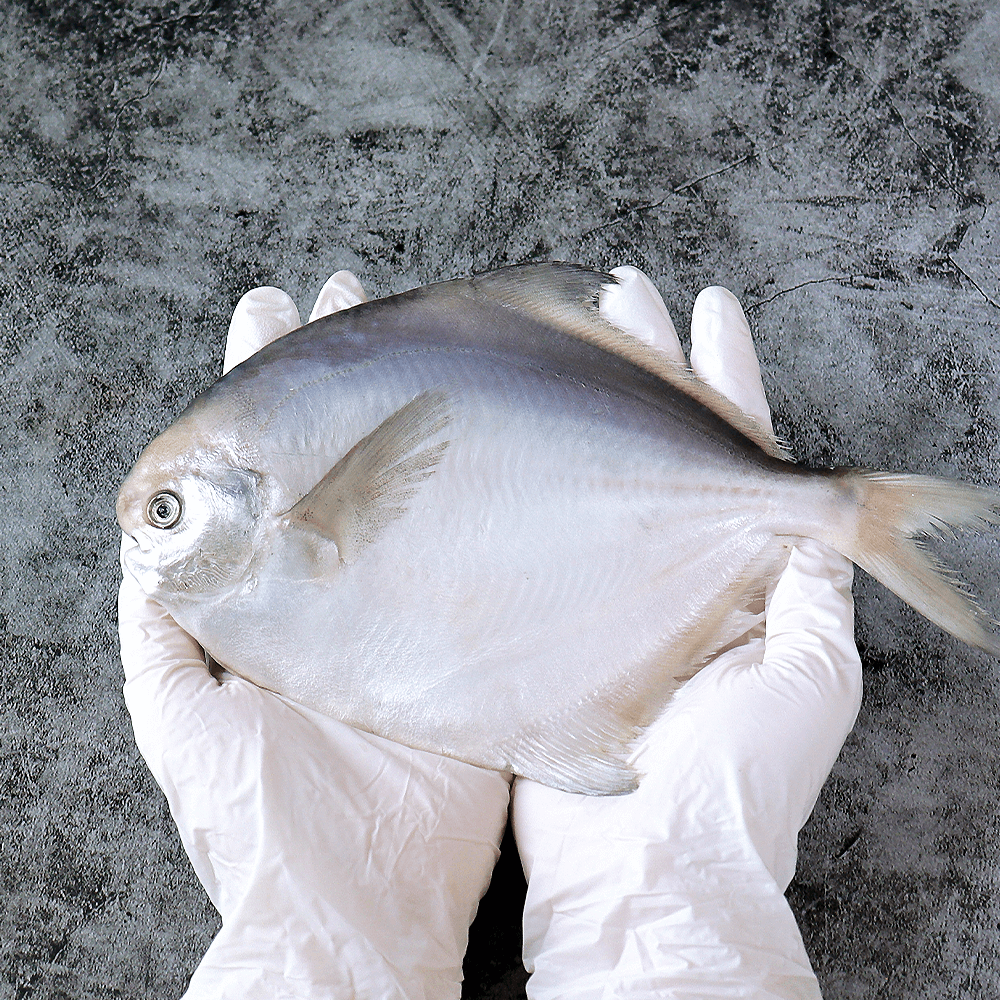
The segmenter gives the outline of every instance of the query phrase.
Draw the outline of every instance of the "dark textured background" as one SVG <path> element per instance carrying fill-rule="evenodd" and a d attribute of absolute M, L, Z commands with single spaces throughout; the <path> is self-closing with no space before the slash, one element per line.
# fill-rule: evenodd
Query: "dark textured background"
<path fill-rule="evenodd" d="M 4 998 L 178 997 L 218 924 L 190 869 L 162 799 L 136 752 L 120 692 L 113 601 L 117 578 L 113 494 L 140 447 L 218 372 L 229 315 L 242 291 L 262 282 L 286 287 L 305 314 L 327 274 L 348 266 L 375 295 L 524 259 L 564 258 L 599 266 L 635 263 L 659 284 L 683 335 L 694 296 L 704 284 L 725 283 L 747 303 L 778 428 L 802 461 L 863 464 L 997 482 L 1000 291 L 1000 4 L 964 2 L 555 3 L 310 2 L 48 3 L 0 3 L 0 297 L 3 327 L 0 510 L 3 647 L 0 839 L 0 995 Z M 954 643 L 866 578 L 858 579 L 858 635 L 867 671 L 863 712 L 805 832 L 792 899 L 827 999 L 1000 997 L 997 663 Z M 474 930 L 467 997 L 520 996 L 517 857 L 508 850 Z M 1000 541 L 985 537 L 948 547 L 996 613 Z"/>

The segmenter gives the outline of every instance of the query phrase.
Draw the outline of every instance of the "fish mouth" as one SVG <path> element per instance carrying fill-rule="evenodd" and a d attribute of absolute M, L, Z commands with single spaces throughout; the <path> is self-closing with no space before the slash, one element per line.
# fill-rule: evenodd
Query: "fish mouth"
<path fill-rule="evenodd" d="M 130 530 L 123 528 L 123 534 L 129 541 L 126 545 L 126 549 L 133 553 L 137 551 L 145 555 L 150 553 L 154 548 L 153 542 L 146 533 L 139 529 L 133 528 Z"/>
<path fill-rule="evenodd" d="M 150 566 L 150 561 L 153 556 L 156 547 L 153 541 L 140 527 L 131 525 L 122 528 L 122 538 L 120 550 L 120 561 L 123 569 L 127 570 L 137 579 L 143 574 L 148 573 Z"/>

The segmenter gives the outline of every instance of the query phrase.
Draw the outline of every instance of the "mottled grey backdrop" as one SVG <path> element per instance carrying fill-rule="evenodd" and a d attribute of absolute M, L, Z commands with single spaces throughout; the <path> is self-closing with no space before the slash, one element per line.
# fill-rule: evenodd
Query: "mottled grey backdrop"
<path fill-rule="evenodd" d="M 725 283 L 747 303 L 778 428 L 802 461 L 864 464 L 998 482 L 998 374 L 1000 306 L 1000 4 L 929 0 L 665 3 L 353 2 L 182 0 L 168 3 L 0 2 L 0 188 L 3 411 L 0 492 L 3 652 L 0 835 L 0 994 L 5 998 L 176 998 L 218 925 L 178 843 L 163 800 L 135 749 L 121 695 L 115 633 L 115 488 L 141 446 L 218 373 L 229 315 L 241 292 L 262 282 L 286 287 L 305 314 L 328 273 L 351 267 L 374 295 L 526 259 L 565 258 L 593 265 L 638 264 L 659 284 L 681 330 L 700 287 Z M 996 998 L 1000 993 L 998 664 L 953 642 L 866 578 L 858 580 L 858 637 L 867 670 L 863 712 L 805 833 L 791 897 L 827 998 Z M 476 926 L 466 996 L 518 997 L 517 861 L 509 853 Z M 990 538 L 949 546 L 996 613 L 1000 543 Z"/>

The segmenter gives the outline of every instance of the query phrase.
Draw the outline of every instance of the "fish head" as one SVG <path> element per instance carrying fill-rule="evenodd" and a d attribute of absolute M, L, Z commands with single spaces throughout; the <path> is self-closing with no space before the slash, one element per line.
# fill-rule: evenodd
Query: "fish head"
<path fill-rule="evenodd" d="M 115 508 L 121 529 L 137 543 L 125 550 L 125 566 L 149 595 L 168 604 L 186 600 L 197 601 L 246 584 L 262 522 L 261 475 L 235 461 L 232 450 L 191 428 L 182 420 L 159 436 L 144 450 L 121 487 Z"/>

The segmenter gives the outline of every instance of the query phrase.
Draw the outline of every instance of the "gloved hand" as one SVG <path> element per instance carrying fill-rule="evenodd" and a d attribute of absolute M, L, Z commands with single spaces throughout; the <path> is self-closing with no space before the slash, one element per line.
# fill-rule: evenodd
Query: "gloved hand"
<path fill-rule="evenodd" d="M 751 633 L 743 644 L 722 654 L 680 689 L 645 739 L 635 763 L 644 776 L 637 791 L 623 797 L 603 798 L 568 794 L 518 777 L 513 794 L 514 830 L 528 884 L 524 921 L 524 955 L 532 1000 L 764 998 L 817 998 L 821 995 L 784 892 L 794 873 L 797 837 L 857 715 L 861 693 L 860 660 L 853 640 L 852 564 L 819 542 L 804 540 L 795 546 L 768 603 L 765 635 Z M 737 300 L 723 288 L 708 288 L 699 295 L 692 316 L 692 368 L 770 430 L 770 418 L 746 320 Z M 615 272 L 623 283 L 601 296 L 604 316 L 679 361 L 684 358 L 663 301 L 642 273 L 628 267 Z"/>
<path fill-rule="evenodd" d="M 509 776 L 402 746 L 353 729 L 227 673 L 212 676 L 200 647 L 125 573 L 119 596 L 119 623 L 126 698 L 139 748 L 164 793 L 195 871 L 222 917 L 223 925 L 189 984 L 186 1000 L 275 1000 L 279 998 L 401 1000 L 459 997 L 468 928 L 491 876 L 507 814 Z M 300 324 L 294 303 L 276 288 L 249 292 L 236 307 L 226 351 L 226 370 Z M 355 277 L 341 271 L 323 288 L 311 319 L 365 300 Z"/>

